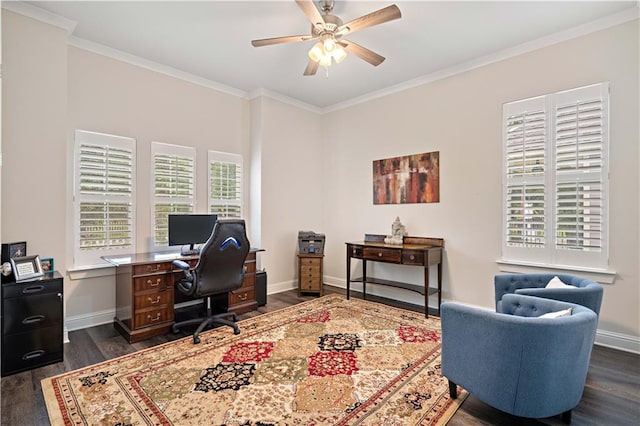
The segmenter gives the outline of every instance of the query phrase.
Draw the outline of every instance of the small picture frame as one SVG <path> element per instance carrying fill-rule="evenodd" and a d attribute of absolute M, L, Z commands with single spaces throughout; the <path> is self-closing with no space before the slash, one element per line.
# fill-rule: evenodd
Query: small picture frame
<path fill-rule="evenodd" d="M 27 256 L 27 245 L 26 240 L 22 242 L 17 242 L 2 244 L 2 261 L 5 262 L 10 260 L 11 258 Z"/>
<path fill-rule="evenodd" d="M 44 258 L 40 260 L 40 261 L 43 273 L 48 274 L 53 274 L 54 270 L 54 259 L 52 258 Z"/>
<path fill-rule="evenodd" d="M 31 280 L 41 277 L 44 275 L 41 264 L 40 259 L 38 255 L 29 256 L 15 257 L 10 259 L 11 266 L 15 277 L 16 282 Z"/>

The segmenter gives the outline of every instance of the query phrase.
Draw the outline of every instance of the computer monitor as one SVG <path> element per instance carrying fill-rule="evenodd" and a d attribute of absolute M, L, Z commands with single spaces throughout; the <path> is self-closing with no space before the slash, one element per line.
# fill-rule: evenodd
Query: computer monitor
<path fill-rule="evenodd" d="M 189 245 L 189 249 L 180 251 L 184 254 L 193 254 L 199 252 L 193 248 L 197 244 L 202 244 L 206 242 L 210 236 L 218 216 L 214 214 L 183 214 L 179 215 L 168 215 L 168 243 L 170 246 L 179 245 Z"/>

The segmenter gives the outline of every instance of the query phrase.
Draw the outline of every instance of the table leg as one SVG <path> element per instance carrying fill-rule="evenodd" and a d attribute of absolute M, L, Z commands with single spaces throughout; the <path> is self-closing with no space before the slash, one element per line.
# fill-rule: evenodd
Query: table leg
<path fill-rule="evenodd" d="M 429 278 L 429 267 L 425 265 L 424 270 L 424 289 L 425 295 L 424 293 L 425 299 L 425 317 L 428 317 L 429 301 L 429 285 L 430 287 Z"/>
<path fill-rule="evenodd" d="M 350 297 L 350 286 L 351 264 L 351 259 L 349 246 L 347 246 L 346 267 L 346 297 L 348 301 Z"/>
<path fill-rule="evenodd" d="M 362 262 L 363 278 L 362 282 L 363 288 L 363 299 L 366 300 L 366 283 L 367 279 L 366 268 L 366 260 L 363 259 Z"/>

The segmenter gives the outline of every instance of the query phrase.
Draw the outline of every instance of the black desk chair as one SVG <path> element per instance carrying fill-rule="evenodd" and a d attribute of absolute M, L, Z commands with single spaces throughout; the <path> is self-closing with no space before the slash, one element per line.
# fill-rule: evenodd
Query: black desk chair
<path fill-rule="evenodd" d="M 211 324 L 228 325 L 234 329 L 234 335 L 241 332 L 236 324 L 237 316 L 234 312 L 226 312 L 213 315 L 211 307 L 211 296 L 230 293 L 242 286 L 244 275 L 244 263 L 250 248 L 250 244 L 246 235 L 245 220 L 226 219 L 216 221 L 211 235 L 201 251 L 199 260 L 193 271 L 189 271 L 189 265 L 185 262 L 178 260 L 172 262 L 186 273 L 177 283 L 177 288 L 188 296 L 206 298 L 207 308 L 207 316 L 175 323 L 171 329 L 176 334 L 182 326 L 200 324 L 193 335 L 194 345 L 200 342 L 199 333 Z"/>

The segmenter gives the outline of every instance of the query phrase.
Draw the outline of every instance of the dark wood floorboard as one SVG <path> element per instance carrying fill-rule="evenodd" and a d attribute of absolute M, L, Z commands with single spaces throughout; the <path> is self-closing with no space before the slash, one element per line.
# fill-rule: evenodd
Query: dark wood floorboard
<path fill-rule="evenodd" d="M 42 379 L 137 351 L 189 335 L 192 329 L 181 330 L 177 335 L 169 334 L 130 344 L 109 324 L 69 332 L 70 343 L 64 346 L 64 362 L 1 378 L 1 426 L 39 426 L 50 425 L 40 385 Z M 573 411 L 572 424 L 582 426 L 630 426 L 640 424 L 640 356 L 595 345 L 592 355 L 590 367 L 582 400 Z M 471 395 L 465 401 L 448 424 L 452 426 L 515 426 L 563 425 L 559 417 L 543 419 L 525 419 L 512 416 L 488 406 Z M 317 297 L 312 295 L 298 296 L 295 290 L 267 296 L 268 303 L 255 311 L 240 315 L 241 320 L 284 308 Z M 422 310 L 417 306 L 368 296 L 369 299 L 416 311 Z M 344 294 L 344 290 L 325 285 L 325 292 Z M 353 292 L 351 297 L 362 297 Z"/>

